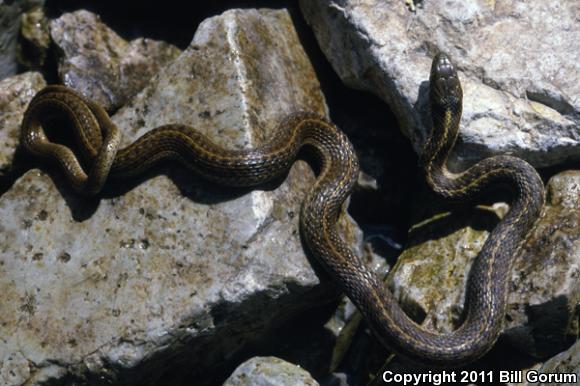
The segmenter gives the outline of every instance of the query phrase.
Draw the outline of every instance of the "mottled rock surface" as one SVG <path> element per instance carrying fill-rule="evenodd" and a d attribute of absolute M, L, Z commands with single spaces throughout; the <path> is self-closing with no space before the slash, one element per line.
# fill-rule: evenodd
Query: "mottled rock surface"
<path fill-rule="evenodd" d="M 3 143 L 0 147 L 0 176 L 4 176 L 10 170 L 19 141 L 20 129 L 22 118 L 28 104 L 34 95 L 43 88 L 46 84 L 41 74 L 37 72 L 29 72 L 7 78 L 0 81 L 0 143 Z"/>
<path fill-rule="evenodd" d="M 580 39 L 580 25 L 577 21 L 580 5 L 576 0 L 551 1 L 537 0 L 528 1 L 438 0 L 425 1 L 412 13 L 403 1 L 359 0 L 301 0 L 300 4 L 303 14 L 313 29 L 321 48 L 343 81 L 352 87 L 368 90 L 380 96 L 397 115 L 403 132 L 411 139 L 416 151 L 420 151 L 430 124 L 426 103 L 427 84 L 432 57 L 439 51 L 447 52 L 457 65 L 464 90 L 464 110 L 460 140 L 451 159 L 456 167 L 462 167 L 491 154 L 510 153 L 524 158 L 535 166 L 555 165 L 569 159 L 580 160 L 580 81 L 578 67 L 580 56 L 577 44 Z"/>
<path fill-rule="evenodd" d="M 17 0 L 15 1 L 4 1 L 0 2 L 0 79 L 4 79 L 17 73 L 18 62 L 17 61 L 17 39 L 20 27 L 21 19 L 21 15 L 31 9 L 37 6 L 42 6 L 45 0 Z"/>
<path fill-rule="evenodd" d="M 580 171 L 566 171 L 551 178 L 547 186 L 547 204 L 544 208 L 541 218 L 532 232 L 526 240 L 515 267 L 511 284 L 507 317 L 509 321 L 504 333 L 511 343 L 523 351 L 538 358 L 544 358 L 554 355 L 574 342 L 580 335 L 580 249 Z"/>
<path fill-rule="evenodd" d="M 255 357 L 245 362 L 237 368 L 231 376 L 224 382 L 223 386 L 275 386 L 296 385 L 315 386 L 319 385 L 307 371 L 297 366 L 275 357 Z"/>
<path fill-rule="evenodd" d="M 48 175 L 35 169 L 24 174 L 0 199 L 0 217 L 7 220 L 0 225 L 0 291 L 4 294 L 0 307 L 0 383 L 8 385 L 37 384 L 50 380 L 54 382 L 143 384 L 169 374 L 174 382 L 182 373 L 200 373 L 228 359 L 271 324 L 337 294 L 332 286 L 320 284 L 304 252 L 298 229 L 298 216 L 301 199 L 315 178 L 307 164 L 298 161 L 283 181 L 251 191 L 227 189 L 207 184 L 182 167 L 172 164 L 159 168 L 140 179 L 109 182 L 101 198 L 92 200 L 74 194 L 58 170 Z M 268 140 L 274 132 L 277 120 L 289 111 L 308 108 L 324 115 L 326 108 L 315 74 L 299 43 L 287 11 L 232 11 L 201 23 L 190 47 L 164 69 L 113 118 L 125 134 L 125 144 L 160 123 L 177 122 L 193 125 L 219 144 L 232 148 L 254 147 Z M 360 243 L 360 234 L 347 218 L 341 220 L 342 233 L 349 244 Z"/>
<path fill-rule="evenodd" d="M 578 327 L 580 291 L 580 204 L 578 190 L 580 186 L 580 175 L 576 170 L 557 174 L 548 183 L 549 199 L 536 226 L 526 239 L 524 246 L 517 257 L 509 289 L 508 306 L 504 334 L 511 344 L 528 355 L 545 358 L 565 349 L 578 338 Z M 472 261 L 478 253 L 490 231 L 494 228 L 506 209 L 505 204 L 497 204 L 495 208 L 481 207 L 437 214 L 413 226 L 409 236 L 409 245 L 400 257 L 389 278 L 389 284 L 407 312 L 417 321 L 422 321 L 431 328 L 444 332 L 453 331 L 461 322 L 465 292 L 465 284 Z"/>
<path fill-rule="evenodd" d="M 161 68 L 179 55 L 180 50 L 172 45 L 164 42 L 144 38 L 140 38 L 127 42 L 101 22 L 98 16 L 85 10 L 81 10 L 72 13 L 68 13 L 51 22 L 50 27 L 51 36 L 59 51 L 59 73 L 62 83 L 97 101 L 108 110 L 113 110 L 123 105 L 146 85 L 150 78 L 158 72 Z"/>
<path fill-rule="evenodd" d="M 21 15 L 20 39 L 18 47 L 18 62 L 27 68 L 36 70 L 45 65 L 51 41 L 48 24 L 48 20 L 42 7 L 37 7 Z"/>
<path fill-rule="evenodd" d="M 465 292 L 465 283 L 473 260 L 477 255 L 490 231 L 500 221 L 496 211 L 489 207 L 477 207 L 456 212 L 439 213 L 416 224 L 410 229 L 408 243 L 389 276 L 389 286 L 407 313 L 416 321 L 421 321 L 438 331 L 453 331 L 461 321 Z"/>

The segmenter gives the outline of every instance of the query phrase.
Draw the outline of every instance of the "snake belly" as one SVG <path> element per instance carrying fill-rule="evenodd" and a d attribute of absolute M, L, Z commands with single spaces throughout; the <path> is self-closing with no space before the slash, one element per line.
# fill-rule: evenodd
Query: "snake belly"
<path fill-rule="evenodd" d="M 462 105 L 462 91 L 456 71 L 446 55 L 440 54 L 434 58 L 430 78 L 430 95 L 433 129 L 427 141 L 421 158 L 427 180 L 435 192 L 452 199 L 468 199 L 488 187 L 500 183 L 509 187 L 513 194 L 511 209 L 489 236 L 472 267 L 467 286 L 465 320 L 457 330 L 446 334 L 436 334 L 421 327 L 406 315 L 385 285 L 351 250 L 336 231 L 336 224 L 344 202 L 350 194 L 358 176 L 359 166 L 354 149 L 344 134 L 328 120 L 313 113 L 294 113 L 280 122 L 278 132 L 270 142 L 258 148 L 245 150 L 229 150 L 220 147 L 190 126 L 176 124 L 161 126 L 150 131 L 125 148 L 119 150 L 120 132 L 101 107 L 64 86 L 49 86 L 34 97 L 24 116 L 21 134 L 21 146 L 31 154 L 53 158 L 61 167 L 75 189 L 84 194 L 97 194 L 109 176 L 116 177 L 136 175 L 146 170 L 162 159 L 173 158 L 209 180 L 228 186 L 255 186 L 282 175 L 288 171 L 303 146 L 311 147 L 320 163 L 318 178 L 301 205 L 300 224 L 305 243 L 360 311 L 375 334 L 383 344 L 401 355 L 423 364 L 438 366 L 457 366 L 477 359 L 490 349 L 500 334 L 506 307 L 507 285 L 517 248 L 537 217 L 544 200 L 543 184 L 535 170 L 521 159 L 505 156 L 487 158 L 460 174 L 453 174 L 446 167 L 447 156 L 457 137 Z M 85 163 L 91 165 L 88 171 L 83 170 L 82 163 L 70 148 L 49 141 L 43 129 L 46 116 L 55 113 L 64 115 L 71 123 Z"/>

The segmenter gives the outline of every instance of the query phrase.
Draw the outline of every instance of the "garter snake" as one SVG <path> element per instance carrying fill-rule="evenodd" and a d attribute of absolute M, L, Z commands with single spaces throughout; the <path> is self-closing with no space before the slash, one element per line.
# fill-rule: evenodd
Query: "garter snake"
<path fill-rule="evenodd" d="M 508 156 L 497 156 L 485 159 L 461 173 L 451 173 L 446 166 L 447 157 L 457 137 L 462 109 L 462 90 L 456 71 L 446 55 L 438 54 L 433 61 L 430 77 L 430 100 L 433 129 L 424 147 L 421 161 L 427 181 L 434 191 L 445 197 L 467 199 L 491 185 L 503 184 L 511 190 L 513 198 L 510 211 L 491 233 L 471 268 L 467 286 L 465 320 L 459 328 L 451 333 L 439 334 L 431 332 L 417 324 L 406 315 L 384 283 L 374 275 L 350 249 L 336 231 L 336 223 L 344 201 L 350 194 L 358 175 L 359 167 L 354 149 L 344 134 L 325 118 L 309 113 L 295 113 L 281 121 L 278 134 L 265 146 L 247 150 L 228 150 L 218 146 L 191 127 L 177 124 L 166 125 L 153 129 L 125 148 L 118 150 L 120 133 L 101 107 L 64 86 L 49 86 L 34 97 L 24 116 L 21 135 L 21 146 L 31 153 L 52 158 L 60 164 L 76 190 L 93 195 L 100 190 L 108 177 L 135 175 L 149 168 L 163 158 L 174 158 L 208 179 L 225 185 L 254 186 L 281 175 L 289 169 L 303 145 L 313 149 L 321 165 L 317 180 L 303 201 L 300 216 L 300 226 L 307 246 L 356 305 L 382 343 L 402 355 L 423 364 L 445 366 L 457 366 L 477 359 L 490 349 L 500 334 L 506 308 L 507 286 L 517 248 L 539 214 L 544 198 L 543 184 L 535 170 L 521 159 Z M 83 155 L 92 165 L 89 171 L 85 172 L 75 154 L 67 147 L 49 142 L 43 130 L 44 119 L 50 112 L 66 115 L 72 124 Z"/>

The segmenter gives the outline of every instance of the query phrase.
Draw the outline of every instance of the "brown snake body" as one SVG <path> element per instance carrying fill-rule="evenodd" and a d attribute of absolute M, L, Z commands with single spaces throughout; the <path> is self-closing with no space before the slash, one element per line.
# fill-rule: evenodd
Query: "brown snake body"
<path fill-rule="evenodd" d="M 25 115 L 22 126 L 21 144 L 29 152 L 55 159 L 61 166 L 76 189 L 89 194 L 99 193 L 108 176 L 122 176 L 139 174 L 163 158 L 175 158 L 208 179 L 225 185 L 254 186 L 279 176 L 286 172 L 294 162 L 301 147 L 306 145 L 314 149 L 321 166 L 317 180 L 302 204 L 300 220 L 301 230 L 308 247 L 357 306 L 378 338 L 387 346 L 404 356 L 428 365 L 456 366 L 475 360 L 490 349 L 500 334 L 506 306 L 507 286 L 517 248 L 537 217 L 544 198 L 542 181 L 531 166 L 518 158 L 503 156 L 487 158 L 460 174 L 450 173 L 444 164 L 458 134 L 462 100 L 461 86 L 455 70 L 445 55 L 439 54 L 432 63 L 430 100 L 434 127 L 421 156 L 428 182 L 436 192 L 450 198 L 469 198 L 491 185 L 502 183 L 514 193 L 510 211 L 489 236 L 472 267 L 467 287 L 465 320 L 457 330 L 447 334 L 437 334 L 424 329 L 409 318 L 400 307 L 392 294 L 350 249 L 336 231 L 336 223 L 344 201 L 350 194 L 358 175 L 358 161 L 352 146 L 344 134 L 326 119 L 310 113 L 293 114 L 281 122 L 278 133 L 271 142 L 259 148 L 247 150 L 229 150 L 219 147 L 194 129 L 184 125 L 166 125 L 152 130 L 125 148 L 118 150 L 120 133 L 101 107 L 63 86 L 49 86 L 34 97 Z M 84 157 L 93 165 L 87 174 L 78 159 L 68 147 L 49 142 L 42 128 L 44 116 L 54 111 L 66 115 L 73 125 Z"/>

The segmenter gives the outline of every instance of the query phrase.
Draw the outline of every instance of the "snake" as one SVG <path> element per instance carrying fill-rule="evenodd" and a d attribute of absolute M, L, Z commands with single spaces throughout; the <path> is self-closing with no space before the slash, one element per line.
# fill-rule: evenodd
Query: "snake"
<path fill-rule="evenodd" d="M 359 172 L 359 164 L 355 150 L 344 133 L 327 118 L 308 112 L 291 113 L 279 121 L 277 135 L 261 146 L 250 149 L 234 150 L 221 147 L 193 128 L 182 124 L 168 124 L 152 129 L 126 147 L 119 149 L 120 132 L 105 110 L 96 103 L 62 85 L 47 86 L 32 99 L 23 117 L 20 142 L 25 151 L 38 156 L 51 158 L 59 164 L 74 189 L 86 195 L 98 195 L 108 178 L 133 176 L 143 172 L 165 158 L 176 160 L 208 180 L 224 185 L 253 187 L 284 175 L 295 161 L 301 148 L 307 147 L 313 152 L 318 172 L 316 180 L 305 196 L 300 209 L 300 227 L 306 247 L 318 260 L 362 314 L 376 338 L 389 349 L 403 357 L 423 365 L 438 367 L 457 367 L 477 360 L 493 347 L 501 332 L 505 316 L 510 275 L 517 252 L 540 213 L 544 200 L 543 182 L 534 168 L 522 159 L 507 155 L 487 157 L 461 172 L 451 172 L 447 166 L 448 156 L 457 139 L 462 112 L 463 93 L 457 70 L 445 53 L 438 53 L 433 58 L 429 80 L 429 98 L 432 126 L 419 160 L 427 182 L 434 192 L 450 200 L 470 200 L 489 188 L 503 185 L 511 194 L 511 208 L 490 233 L 471 267 L 466 286 L 464 320 L 458 328 L 450 332 L 436 333 L 412 320 L 404 311 L 383 280 L 370 270 L 341 237 L 336 226 L 344 204 L 355 186 Z M 81 161 L 69 147 L 49 141 L 44 129 L 48 117 L 55 114 L 63 116 L 71 125 L 81 153 Z"/>

